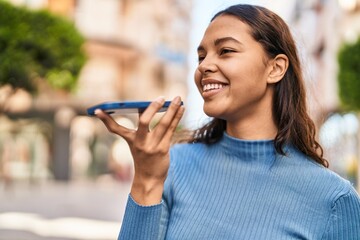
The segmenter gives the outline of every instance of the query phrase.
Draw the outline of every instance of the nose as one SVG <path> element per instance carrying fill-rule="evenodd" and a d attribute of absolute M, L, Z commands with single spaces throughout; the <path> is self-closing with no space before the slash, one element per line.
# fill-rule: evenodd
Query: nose
<path fill-rule="evenodd" d="M 217 68 L 215 62 L 213 61 L 208 57 L 205 58 L 200 62 L 198 66 L 198 70 L 203 74 L 211 73 L 216 71 Z"/>

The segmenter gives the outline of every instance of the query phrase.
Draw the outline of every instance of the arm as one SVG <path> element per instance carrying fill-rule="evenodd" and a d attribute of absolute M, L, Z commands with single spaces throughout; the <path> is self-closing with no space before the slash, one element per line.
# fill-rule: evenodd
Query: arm
<path fill-rule="evenodd" d="M 134 159 L 134 164 L 135 172 L 131 191 L 126 210 L 123 224 L 119 239 L 158 239 L 159 232 L 162 215 L 162 196 L 164 189 L 164 183 L 167 176 L 170 163 L 169 150 L 170 152 L 171 139 L 178 124 L 184 112 L 184 108 L 180 105 L 181 99 L 177 96 L 172 102 L 168 110 L 162 117 L 157 125 L 153 129 L 149 130 L 150 123 L 156 113 L 162 106 L 164 102 L 164 98 L 159 98 L 153 102 L 139 118 L 139 125 L 137 130 L 128 129 L 118 124 L 108 115 L 100 110 L 95 111 L 96 116 L 102 120 L 109 131 L 122 137 L 127 141 Z M 145 234 L 140 237 L 139 233 Z"/>
<path fill-rule="evenodd" d="M 349 192 L 338 199 L 335 203 L 332 209 L 332 213 L 329 221 L 328 230 L 323 239 L 336 240 L 360 240 L 360 199 L 354 188 L 351 188 Z"/>
<path fill-rule="evenodd" d="M 171 169 L 169 172 L 164 188 L 163 198 L 160 204 L 153 205 L 149 206 L 142 206 L 135 202 L 133 198 L 129 195 L 125 213 L 122 224 L 121 230 L 118 237 L 118 240 L 126 240 L 131 239 L 142 240 L 154 239 L 161 240 L 165 238 L 166 233 L 167 229 L 168 219 L 170 214 L 172 202 L 171 187 Z"/>
<path fill-rule="evenodd" d="M 161 203 L 156 205 L 148 206 L 142 206 L 135 202 L 133 198 L 129 195 L 125 213 L 122 224 L 121 230 L 118 237 L 118 240 L 132 240 L 130 239 L 139 240 L 158 239 L 159 235 L 160 223 L 162 208 Z"/>
<path fill-rule="evenodd" d="M 143 206 L 135 202 L 133 198 L 129 195 L 120 233 L 119 232 L 118 240 L 133 240 L 131 239 L 142 240 L 155 239 L 160 240 L 165 239 L 169 217 L 172 206 L 172 179 L 173 175 L 172 170 L 171 165 L 164 186 L 163 198 L 160 204 L 153 205 L 149 206 Z"/>

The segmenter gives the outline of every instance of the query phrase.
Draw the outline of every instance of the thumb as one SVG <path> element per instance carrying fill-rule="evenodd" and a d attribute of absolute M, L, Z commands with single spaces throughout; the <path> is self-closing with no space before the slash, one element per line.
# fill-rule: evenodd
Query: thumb
<path fill-rule="evenodd" d="M 127 141 L 131 141 L 132 137 L 131 137 L 134 131 L 135 130 L 129 129 L 127 128 L 118 124 L 110 115 L 99 109 L 96 109 L 94 113 L 95 113 L 96 117 L 98 117 L 104 124 L 108 130 L 110 132 L 118 135 L 122 137 Z"/>

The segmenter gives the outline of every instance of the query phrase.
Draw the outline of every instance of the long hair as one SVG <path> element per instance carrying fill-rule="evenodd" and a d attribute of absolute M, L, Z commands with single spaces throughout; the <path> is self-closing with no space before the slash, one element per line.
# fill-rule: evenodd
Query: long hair
<path fill-rule="evenodd" d="M 277 135 L 274 140 L 274 147 L 279 154 L 285 155 L 283 148 L 285 144 L 291 144 L 308 156 L 325 167 L 328 167 L 328 162 L 323 157 L 323 149 L 315 139 L 316 131 L 315 124 L 310 118 L 307 112 L 306 95 L 300 61 L 298 55 L 294 40 L 287 25 L 278 15 L 263 7 L 244 4 L 238 4 L 230 7 L 217 13 L 211 21 L 222 15 L 229 15 L 237 17 L 240 20 L 250 26 L 252 37 L 261 44 L 263 48 L 270 58 L 274 58 L 277 54 L 285 54 L 289 60 L 289 66 L 282 80 L 276 83 L 275 87 L 272 110 L 274 115 L 275 123 L 278 129 Z M 221 119 L 214 118 L 206 125 L 194 131 L 193 137 L 188 142 L 202 142 L 207 144 L 211 144 L 220 140 L 226 128 L 226 121 Z"/>

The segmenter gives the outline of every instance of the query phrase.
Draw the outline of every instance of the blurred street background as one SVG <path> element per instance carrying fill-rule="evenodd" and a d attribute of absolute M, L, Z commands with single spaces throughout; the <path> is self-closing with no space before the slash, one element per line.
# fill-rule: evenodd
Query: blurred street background
<path fill-rule="evenodd" d="M 100 121 L 86 115 L 86 108 L 101 102 L 120 100 L 152 100 L 159 96 L 171 99 L 180 94 L 187 110 L 180 127 L 194 129 L 209 120 L 202 112 L 202 101 L 193 82 L 193 74 L 197 64 L 196 49 L 211 18 L 217 11 L 235 3 L 249 3 L 264 6 L 278 13 L 289 25 L 296 39 L 303 64 L 311 113 L 318 129 L 318 137 L 333 170 L 360 188 L 360 13 L 360 0 L 260 0 L 256 1 L 212 0 L 149 0 L 145 1 L 127 0 L 0 0 L 0 240 L 25 240 L 116 239 L 121 223 L 132 177 L 132 158 L 125 141 L 108 133 Z M 137 116 L 129 115 L 116 118 L 119 123 L 131 128 L 136 128 Z"/>

